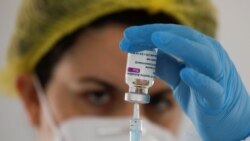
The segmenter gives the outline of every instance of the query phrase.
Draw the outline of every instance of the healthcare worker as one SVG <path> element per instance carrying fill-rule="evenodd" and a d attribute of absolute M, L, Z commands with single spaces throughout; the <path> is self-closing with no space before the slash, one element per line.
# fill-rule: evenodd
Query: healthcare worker
<path fill-rule="evenodd" d="M 144 123 L 143 141 L 155 141 L 176 140 L 179 134 L 183 116 L 181 110 L 190 118 L 199 136 L 198 140 L 211 141 L 235 141 L 246 140 L 250 133 L 250 98 L 232 62 L 222 46 L 214 39 L 216 27 L 215 10 L 209 0 L 23 0 L 18 17 L 15 31 L 8 50 L 7 67 L 1 73 L 2 88 L 18 94 L 23 103 L 30 121 L 38 134 L 38 141 L 128 141 L 128 122 L 132 112 L 133 105 L 125 102 L 123 97 L 128 88 L 124 81 L 126 58 L 126 52 L 135 52 L 154 48 L 158 48 L 156 74 L 158 78 L 150 90 L 151 100 L 149 104 L 141 106 Z M 195 140 L 194 136 L 187 136 L 186 140 Z"/>

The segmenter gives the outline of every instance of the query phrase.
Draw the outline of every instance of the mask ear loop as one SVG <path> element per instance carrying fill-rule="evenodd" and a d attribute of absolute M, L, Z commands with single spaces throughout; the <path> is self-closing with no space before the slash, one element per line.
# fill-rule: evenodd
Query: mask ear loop
<path fill-rule="evenodd" d="M 57 137 L 60 137 L 55 139 L 58 141 L 63 141 L 63 139 L 62 135 L 55 122 L 51 109 L 50 110 L 49 105 L 46 98 L 45 93 L 39 81 L 37 76 L 34 73 L 33 76 L 33 80 L 35 88 L 37 92 L 38 98 L 41 105 L 42 112 L 44 117 L 51 129 L 54 134 L 52 135 L 61 135 Z"/>

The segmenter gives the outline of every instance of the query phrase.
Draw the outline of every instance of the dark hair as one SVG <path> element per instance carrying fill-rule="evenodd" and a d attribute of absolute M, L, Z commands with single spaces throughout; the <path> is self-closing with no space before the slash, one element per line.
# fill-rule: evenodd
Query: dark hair
<path fill-rule="evenodd" d="M 144 10 L 127 10 L 120 12 L 116 13 L 105 16 L 98 19 L 87 26 L 78 29 L 74 32 L 66 36 L 57 42 L 47 54 L 43 56 L 39 63 L 35 66 L 35 72 L 42 86 L 42 87 L 46 87 L 46 85 L 50 79 L 53 71 L 55 67 L 62 57 L 67 50 L 71 47 L 75 40 L 78 35 L 84 31 L 84 29 L 91 27 L 97 27 L 102 25 L 108 22 L 113 22 L 128 25 L 128 26 L 133 25 L 138 25 L 156 23 L 179 23 L 177 20 L 172 17 L 162 13 L 150 14 L 148 13 Z"/>

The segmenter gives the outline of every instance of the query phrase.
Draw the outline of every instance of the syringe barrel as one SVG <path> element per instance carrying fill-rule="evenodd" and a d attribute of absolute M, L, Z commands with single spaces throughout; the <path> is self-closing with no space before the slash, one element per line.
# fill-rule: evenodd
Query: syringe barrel
<path fill-rule="evenodd" d="M 142 120 L 133 118 L 132 120 L 131 118 L 130 125 L 130 141 L 141 141 L 142 131 L 141 121 Z"/>

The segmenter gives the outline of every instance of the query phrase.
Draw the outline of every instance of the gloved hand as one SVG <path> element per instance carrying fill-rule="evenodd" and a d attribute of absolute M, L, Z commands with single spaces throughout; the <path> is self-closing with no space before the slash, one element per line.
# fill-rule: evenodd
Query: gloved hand
<path fill-rule="evenodd" d="M 124 37 L 120 44 L 120 48 L 126 52 L 135 52 L 154 48 L 158 48 L 156 74 L 158 77 L 169 84 L 173 90 L 175 98 L 182 109 L 189 117 L 195 126 L 198 132 L 204 141 L 239 141 L 244 139 L 250 135 L 250 98 L 232 62 L 226 52 L 217 41 L 203 34 L 184 26 L 171 24 L 150 24 L 152 25 L 136 26 L 127 28 L 124 32 Z"/>

